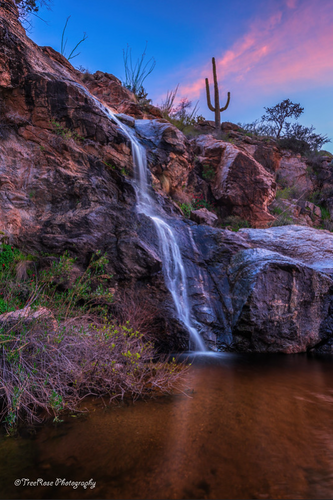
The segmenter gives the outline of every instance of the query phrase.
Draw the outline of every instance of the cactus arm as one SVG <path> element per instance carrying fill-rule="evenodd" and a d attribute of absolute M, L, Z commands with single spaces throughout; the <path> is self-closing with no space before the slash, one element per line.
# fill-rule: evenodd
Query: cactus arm
<path fill-rule="evenodd" d="M 214 86 L 214 99 L 215 109 L 219 109 L 219 93 L 216 68 L 215 58 L 213 56 L 212 61 L 213 68 Z"/>
<path fill-rule="evenodd" d="M 205 79 L 206 85 L 207 102 L 207 104 L 208 106 L 211 111 L 215 112 L 215 108 L 213 107 L 211 103 L 210 96 L 209 83 L 208 78 Z"/>
<path fill-rule="evenodd" d="M 228 107 L 230 102 L 230 92 L 228 92 L 228 96 L 226 105 L 224 107 L 220 108 L 220 112 L 221 112 L 225 111 Z"/>

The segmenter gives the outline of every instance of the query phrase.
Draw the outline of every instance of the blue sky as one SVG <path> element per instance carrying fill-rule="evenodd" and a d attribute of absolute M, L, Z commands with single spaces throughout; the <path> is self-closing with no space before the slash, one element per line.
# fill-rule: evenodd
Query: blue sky
<path fill-rule="evenodd" d="M 132 1 L 82 0 L 53 0 L 52 10 L 41 9 L 40 15 L 47 23 L 35 18 L 29 35 L 38 45 L 49 45 L 60 51 L 62 31 L 67 17 L 71 16 L 67 29 L 68 49 L 72 49 L 85 31 L 89 37 L 81 46 L 81 55 L 72 61 L 75 66 L 82 66 L 92 72 L 102 70 L 113 74 L 122 80 L 124 76 L 123 51 L 128 43 L 132 48 L 133 60 L 140 57 L 147 41 L 147 59 L 155 57 L 156 67 L 144 84 L 155 105 L 160 102 L 167 91 L 179 86 L 179 97 L 189 97 L 193 102 L 199 101 L 199 113 L 209 119 L 214 119 L 213 113 L 207 109 L 204 85 L 205 76 L 212 80 L 211 57 L 217 59 L 221 106 L 225 103 L 227 90 L 231 92 L 231 101 L 228 110 L 222 114 L 222 120 L 247 123 L 261 117 L 264 112 L 264 106 L 272 106 L 287 98 L 299 103 L 306 109 L 298 121 L 304 125 L 314 125 L 317 133 L 326 134 L 332 139 L 324 148 L 333 152 L 333 1 L 329 0 L 219 0 L 170 0 L 166 2 L 155 0 Z"/>

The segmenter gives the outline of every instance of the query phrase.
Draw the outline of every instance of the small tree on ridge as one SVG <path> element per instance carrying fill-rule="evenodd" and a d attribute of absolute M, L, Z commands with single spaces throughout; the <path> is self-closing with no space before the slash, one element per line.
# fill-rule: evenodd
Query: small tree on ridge
<path fill-rule="evenodd" d="M 297 120 L 304 110 L 301 106 L 290 101 L 290 99 L 285 99 L 285 100 L 270 108 L 269 107 L 265 108 L 266 114 L 262 116 L 262 121 L 272 122 L 275 135 L 276 138 L 279 139 L 284 126 L 286 125 L 286 118 L 294 118 Z"/>

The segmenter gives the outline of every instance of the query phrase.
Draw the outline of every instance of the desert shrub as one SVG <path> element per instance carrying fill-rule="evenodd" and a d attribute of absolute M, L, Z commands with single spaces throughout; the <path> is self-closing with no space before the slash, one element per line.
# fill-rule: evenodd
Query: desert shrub
<path fill-rule="evenodd" d="M 224 219 L 222 224 L 221 227 L 224 228 L 228 228 L 235 232 L 242 228 L 247 228 L 251 227 L 248 221 L 241 218 L 241 217 L 233 215 L 230 215 Z"/>
<path fill-rule="evenodd" d="M 294 199 L 298 199 L 302 194 L 302 193 L 297 186 L 292 186 L 290 187 L 286 187 L 282 189 L 278 189 L 276 192 L 276 199 L 285 199 L 289 200 Z"/>
<path fill-rule="evenodd" d="M 210 211 L 214 211 L 215 209 L 214 203 L 208 202 L 210 201 L 205 200 L 204 196 L 201 192 L 200 194 L 194 194 L 192 203 L 193 209 L 193 210 L 197 210 L 203 208 L 205 208 Z"/>
<path fill-rule="evenodd" d="M 82 39 L 79 40 L 74 47 L 70 52 L 68 56 L 67 57 L 65 53 L 68 40 L 66 37 L 66 31 L 68 24 L 69 20 L 71 16 L 68 16 L 65 23 L 62 34 L 61 42 L 61 46 L 60 53 L 70 61 L 72 59 L 79 56 L 81 52 L 77 53 L 76 52 L 76 51 L 82 42 L 83 43 L 88 37 L 87 35 L 84 31 Z"/>
<path fill-rule="evenodd" d="M 278 139 L 280 138 L 284 128 L 291 124 L 286 123 L 287 118 L 293 118 L 297 120 L 304 110 L 300 105 L 301 104 L 291 102 L 289 99 L 286 99 L 272 107 L 264 107 L 266 112 L 261 118 L 263 122 L 268 122 L 272 127 L 274 136 Z"/>
<path fill-rule="evenodd" d="M 147 42 L 141 56 L 133 66 L 132 57 L 132 50 L 128 44 L 126 50 L 123 50 L 123 59 L 124 63 L 125 77 L 123 85 L 136 95 L 139 99 L 143 97 L 144 93 L 146 97 L 146 93 L 144 89 L 143 84 L 146 79 L 151 73 L 154 69 L 156 65 L 156 60 L 152 57 L 146 62 L 145 62 L 147 46 Z"/>
<path fill-rule="evenodd" d="M 132 291 L 123 290 L 116 295 L 113 305 L 113 309 L 114 315 L 121 324 L 129 324 L 136 331 L 140 332 L 145 340 L 156 340 L 156 332 L 160 330 L 156 326 L 156 318 L 159 313 L 159 311 L 156 306 L 139 290 L 130 290 Z"/>
<path fill-rule="evenodd" d="M 22 14 L 34 14 L 38 12 L 40 7 L 45 6 L 49 6 L 50 4 L 49 0 L 15 0 L 16 5 L 18 6 L 19 10 Z"/>
<path fill-rule="evenodd" d="M 58 122 L 52 120 L 51 123 L 53 129 L 56 134 L 57 135 L 61 137 L 65 140 L 74 139 L 74 141 L 79 142 L 84 140 L 84 138 L 76 133 L 76 132 L 64 127 Z"/>
<path fill-rule="evenodd" d="M 286 99 L 272 107 L 264 107 L 266 113 L 262 116 L 260 121 L 256 120 L 249 124 L 237 124 L 242 128 L 243 132 L 257 136 L 269 138 L 273 137 L 277 140 L 280 147 L 291 151 L 297 154 L 308 155 L 321 149 L 324 144 L 331 141 L 326 135 L 316 134 L 314 126 L 307 127 L 297 123 L 298 122 L 291 123 L 287 121 L 288 117 L 297 120 L 304 110 L 298 103 L 294 103 Z"/>
<path fill-rule="evenodd" d="M 165 119 L 169 119 L 174 109 L 174 102 L 178 91 L 179 85 L 179 83 L 174 90 L 169 91 L 168 89 L 165 99 L 159 104 L 160 111 L 161 109 L 162 114 Z"/>
<path fill-rule="evenodd" d="M 241 128 L 245 135 L 252 137 L 273 137 L 274 135 L 274 131 L 272 127 L 263 121 L 256 120 L 248 124 L 242 123 L 238 123 L 238 126 Z"/>
<path fill-rule="evenodd" d="M 8 244 L 2 243 L 0 246 L 0 269 L 3 268 L 8 269 L 11 264 L 16 260 L 18 260 L 18 259 L 21 254 L 19 250 Z"/>
<path fill-rule="evenodd" d="M 193 107 L 193 103 L 186 97 L 181 99 L 177 105 L 175 105 L 175 101 L 179 86 L 178 84 L 175 89 L 167 92 L 165 99 L 159 104 L 159 108 L 161 109 L 163 117 L 169 121 L 186 135 L 191 136 L 199 135 L 201 132 L 195 128 L 196 124 L 205 119 L 202 116 L 197 114 L 198 108 L 198 101 Z"/>
<path fill-rule="evenodd" d="M 23 281 L 17 278 L 17 264 L 23 262 L 24 254 L 4 243 L 2 255 L 4 265 L 0 269 L 0 314 L 18 309 L 22 312 L 15 322 L 2 318 L 0 325 L 0 419 L 5 425 L 8 432 L 13 432 L 19 422 L 36 422 L 51 414 L 57 421 L 62 411 L 75 411 L 79 409 L 81 400 L 88 395 L 108 397 L 110 401 L 127 397 L 134 399 L 170 392 L 175 389 L 186 365 L 177 365 L 175 361 L 163 359 L 156 361 L 156 353 L 152 343 L 135 327 L 140 326 L 148 337 L 149 331 L 148 324 L 155 311 L 137 317 L 138 311 L 133 308 L 128 299 L 125 305 L 129 319 L 125 321 L 125 314 L 117 319 L 108 312 L 113 305 L 113 295 L 108 285 L 111 276 L 106 274 L 107 258 L 99 252 L 93 256 L 86 270 L 73 280 L 73 266 L 75 262 L 67 253 L 60 257 L 47 256 L 53 261 L 48 268 L 37 271 L 28 267 L 27 278 Z M 24 314 L 28 311 L 40 310 L 39 307 L 45 307 L 49 314 L 34 321 L 25 321 Z"/>
<path fill-rule="evenodd" d="M 308 201 L 315 204 L 315 205 L 319 205 L 321 201 L 323 196 L 321 191 L 317 190 L 313 192 L 308 194 L 306 198 L 307 200 Z"/>
<path fill-rule="evenodd" d="M 0 420 L 4 422 L 8 432 L 12 432 L 20 421 L 31 423 L 41 421 L 45 415 L 52 415 L 57 421 L 62 411 L 77 411 L 83 398 L 89 395 L 107 397 L 110 401 L 129 397 L 134 400 L 140 397 L 154 396 L 160 393 L 170 393 L 175 387 L 185 365 L 177 365 L 174 359 L 168 362 L 153 362 L 155 354 L 152 344 L 143 341 L 141 334 L 127 325 L 119 325 L 105 321 L 102 325 L 97 324 L 84 327 L 79 324 L 61 324 L 56 332 L 49 332 L 42 324 L 32 325 L 18 334 L 10 330 L 0 330 L 0 339 L 2 349 L 0 354 L 1 368 L 0 398 L 1 402 Z"/>
<path fill-rule="evenodd" d="M 191 213 L 194 209 L 193 205 L 189 203 L 180 203 L 180 205 L 179 205 L 181 209 L 184 214 L 185 217 L 189 218 Z"/>
<path fill-rule="evenodd" d="M 289 211 L 283 211 L 276 219 L 272 224 L 272 227 L 290 225 L 294 224 L 293 220 L 290 215 Z"/>
<path fill-rule="evenodd" d="M 275 215 L 281 215 L 283 213 L 284 209 L 281 207 L 275 206 L 271 208 L 270 209 L 272 214 Z"/>
<path fill-rule="evenodd" d="M 205 164 L 204 166 L 203 164 L 202 175 L 202 176 L 205 180 L 210 181 L 214 179 L 216 174 L 215 169 L 210 165 Z"/>
<path fill-rule="evenodd" d="M 279 140 L 279 144 L 282 148 L 290 150 L 295 153 L 298 153 L 304 155 L 309 155 L 312 151 L 317 152 L 321 148 L 323 144 L 330 142 L 326 135 L 317 134 L 314 132 L 315 128 L 313 126 L 307 127 L 297 123 L 286 123 L 284 132 L 283 137 Z"/>
<path fill-rule="evenodd" d="M 324 220 L 330 220 L 330 213 L 328 209 L 322 206 L 319 207 L 321 211 L 321 218 Z"/>

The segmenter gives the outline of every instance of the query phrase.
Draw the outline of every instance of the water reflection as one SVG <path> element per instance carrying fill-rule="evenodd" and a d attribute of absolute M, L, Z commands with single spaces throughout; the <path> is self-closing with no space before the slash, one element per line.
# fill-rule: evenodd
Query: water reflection
<path fill-rule="evenodd" d="M 3 439 L 0 443 L 2 462 L 0 470 L 0 491 L 3 498 L 158 498 L 162 499 L 203 498 L 333 498 L 333 439 L 331 427 L 332 418 L 333 378 L 330 358 L 313 358 L 301 355 L 283 356 L 238 356 L 230 354 L 194 356 L 186 384 L 193 390 L 190 394 L 116 407 L 105 411 L 95 403 L 89 416 L 82 419 L 68 417 L 60 427 L 44 426 L 33 438 Z M 97 487 L 93 490 L 62 488 L 15 488 L 12 481 L 18 477 L 53 479 L 57 477 L 80 481 L 94 479 Z"/>

